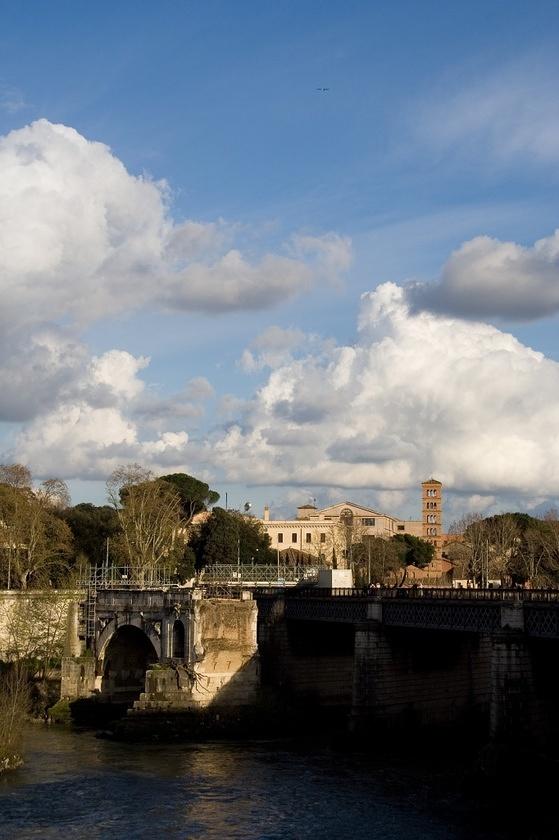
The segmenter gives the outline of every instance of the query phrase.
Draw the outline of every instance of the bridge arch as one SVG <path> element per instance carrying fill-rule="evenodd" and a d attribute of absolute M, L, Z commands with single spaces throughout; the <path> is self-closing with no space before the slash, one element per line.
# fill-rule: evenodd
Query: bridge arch
<path fill-rule="evenodd" d="M 114 701 L 131 702 L 139 697 L 144 688 L 146 670 L 153 664 L 158 661 L 158 654 L 151 640 L 143 630 L 132 624 L 122 624 L 116 630 L 105 645 L 102 658 L 100 662 L 102 676 L 101 681 L 101 694 L 107 698 Z"/>
<path fill-rule="evenodd" d="M 143 632 L 147 637 L 155 649 L 157 660 L 161 660 L 162 654 L 160 631 L 154 623 L 146 624 L 141 613 L 130 615 L 128 622 L 123 622 L 118 620 L 116 616 L 105 625 L 99 634 L 96 646 L 98 660 L 102 661 L 105 657 L 107 647 L 112 638 L 121 627 L 126 626 L 132 626 Z"/>

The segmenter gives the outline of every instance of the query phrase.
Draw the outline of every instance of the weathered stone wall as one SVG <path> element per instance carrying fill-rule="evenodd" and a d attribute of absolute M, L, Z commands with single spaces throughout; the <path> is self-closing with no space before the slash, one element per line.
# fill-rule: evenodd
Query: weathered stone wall
<path fill-rule="evenodd" d="M 194 647 L 196 683 L 193 689 L 193 697 L 199 705 L 243 705 L 253 701 L 259 685 L 259 662 L 257 642 L 257 604 L 252 600 L 236 600 L 210 599 L 195 601 L 194 616 Z"/>
<path fill-rule="evenodd" d="M 188 630 L 190 654 L 183 663 L 173 659 L 169 666 L 148 670 L 146 674 L 146 689 L 134 706 L 138 710 L 172 710 L 221 706 L 227 707 L 248 705 L 255 701 L 260 684 L 259 660 L 256 635 L 257 627 L 257 604 L 252 600 L 216 599 L 193 598 L 191 606 Z"/>
<path fill-rule="evenodd" d="M 62 663 L 60 696 L 64 699 L 74 699 L 91 696 L 95 687 L 95 660 L 93 656 L 83 655 L 79 657 L 73 657 L 67 656 L 63 658 Z"/>

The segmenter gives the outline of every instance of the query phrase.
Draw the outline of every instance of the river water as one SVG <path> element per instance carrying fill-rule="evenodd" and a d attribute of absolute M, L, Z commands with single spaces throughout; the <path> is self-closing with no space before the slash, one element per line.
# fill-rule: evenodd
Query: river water
<path fill-rule="evenodd" d="M 367 758 L 313 746 L 298 746 L 275 742 L 162 745 L 131 745 L 96 739 L 91 733 L 76 733 L 56 727 L 31 726 L 27 736 L 25 766 L 0 778 L 0 838 L 110 838 L 114 840 L 141 838 L 224 840 L 292 840 L 349 838 L 353 840 L 463 840 L 483 836 L 459 825 L 459 819 L 442 816 L 416 778 L 408 779 L 397 772 L 393 778 Z"/>

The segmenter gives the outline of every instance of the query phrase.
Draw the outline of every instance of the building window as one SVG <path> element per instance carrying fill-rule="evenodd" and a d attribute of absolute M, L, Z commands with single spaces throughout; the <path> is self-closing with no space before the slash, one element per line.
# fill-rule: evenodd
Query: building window
<path fill-rule="evenodd" d="M 363 518 L 361 523 L 365 526 L 375 526 L 376 522 L 375 518 Z"/>
<path fill-rule="evenodd" d="M 292 543 L 297 543 L 297 534 L 296 532 L 292 532 Z"/>
<path fill-rule="evenodd" d="M 311 543 L 311 533 L 309 532 L 307 532 L 305 536 L 305 539 L 306 543 Z"/>
<path fill-rule="evenodd" d="M 325 543 L 326 541 L 326 533 L 320 533 L 320 541 L 321 543 Z"/>
<path fill-rule="evenodd" d="M 398 530 L 399 531 L 403 531 L 405 530 L 405 526 L 403 525 L 399 525 L 397 526 Z"/>
<path fill-rule="evenodd" d="M 283 543 L 283 533 L 279 532 L 281 533 L 278 533 L 277 542 L 279 543 Z"/>

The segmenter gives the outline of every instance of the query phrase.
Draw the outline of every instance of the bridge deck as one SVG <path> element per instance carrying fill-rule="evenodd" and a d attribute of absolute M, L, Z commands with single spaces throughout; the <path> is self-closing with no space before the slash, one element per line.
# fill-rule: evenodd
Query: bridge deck
<path fill-rule="evenodd" d="M 523 625 L 527 635 L 542 638 L 559 638 L 559 590 L 519 590 L 505 589 L 467 590 L 434 588 L 416 589 L 381 589 L 368 593 L 358 589 L 330 590 L 305 588 L 282 592 L 270 589 L 256 594 L 261 613 L 265 614 L 277 598 L 283 598 L 285 606 L 285 618 L 289 620 L 356 623 L 380 617 L 385 626 L 466 632 L 489 633 L 496 631 L 503 626 L 503 608 L 520 610 L 523 614 Z"/>

